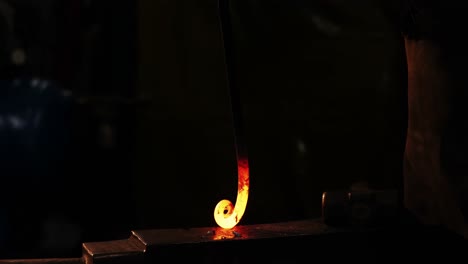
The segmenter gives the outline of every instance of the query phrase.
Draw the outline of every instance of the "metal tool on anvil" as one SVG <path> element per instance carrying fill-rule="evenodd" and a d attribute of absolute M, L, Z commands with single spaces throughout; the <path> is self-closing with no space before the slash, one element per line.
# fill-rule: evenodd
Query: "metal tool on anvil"
<path fill-rule="evenodd" d="M 350 188 L 350 190 L 330 191 L 323 192 L 322 197 L 322 218 L 325 223 L 332 226 L 348 226 L 371 227 L 381 226 L 396 222 L 398 215 L 400 201 L 397 189 L 387 189 L 377 190 L 364 187 L 366 188 Z"/>

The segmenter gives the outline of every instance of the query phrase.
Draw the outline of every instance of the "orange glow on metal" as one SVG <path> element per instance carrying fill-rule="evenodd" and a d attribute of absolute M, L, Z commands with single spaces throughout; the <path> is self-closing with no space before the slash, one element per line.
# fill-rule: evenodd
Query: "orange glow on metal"
<path fill-rule="evenodd" d="M 242 157 L 237 159 L 238 175 L 238 186 L 237 197 L 235 205 L 232 204 L 232 202 L 226 199 L 221 200 L 216 206 L 214 212 L 214 217 L 217 224 L 222 228 L 226 229 L 230 229 L 237 225 L 241 219 L 245 212 L 247 204 L 249 192 L 249 166 L 247 157 Z"/>

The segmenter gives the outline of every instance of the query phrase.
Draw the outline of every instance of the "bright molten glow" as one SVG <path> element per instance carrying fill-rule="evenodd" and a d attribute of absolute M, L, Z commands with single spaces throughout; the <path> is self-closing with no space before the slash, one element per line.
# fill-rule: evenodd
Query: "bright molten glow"
<path fill-rule="evenodd" d="M 226 229 L 230 229 L 237 225 L 243 216 L 246 209 L 248 199 L 249 189 L 249 167 L 247 158 L 242 158 L 238 158 L 238 187 L 237 198 L 234 206 L 231 201 L 225 199 L 220 201 L 216 206 L 214 212 L 214 217 L 217 224 L 221 227 Z"/>

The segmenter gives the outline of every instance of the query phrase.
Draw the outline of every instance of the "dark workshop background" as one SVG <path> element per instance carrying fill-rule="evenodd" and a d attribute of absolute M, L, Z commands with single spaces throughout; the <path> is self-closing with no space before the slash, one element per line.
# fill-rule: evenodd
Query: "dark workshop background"
<path fill-rule="evenodd" d="M 222 198 L 235 199 L 237 182 L 234 142 L 222 42 L 216 0 L 119 0 L 70 0 L 14 1 L 0 0 L 0 103 L 1 180 L 0 221 L 0 258 L 57 257 L 80 256 L 81 243 L 126 238 L 133 229 L 152 228 L 214 226 L 213 211 L 215 204 Z M 372 188 L 401 188 L 402 159 L 406 126 L 406 81 L 404 49 L 398 26 L 398 7 L 394 1 L 359 0 L 355 1 L 321 0 L 317 1 L 233 0 L 232 12 L 238 74 L 237 79 L 241 92 L 251 168 L 251 195 L 243 224 L 265 223 L 319 217 L 322 191 L 348 189 L 352 183 L 367 181 Z M 40 112 L 42 119 L 34 124 L 34 113 Z"/>

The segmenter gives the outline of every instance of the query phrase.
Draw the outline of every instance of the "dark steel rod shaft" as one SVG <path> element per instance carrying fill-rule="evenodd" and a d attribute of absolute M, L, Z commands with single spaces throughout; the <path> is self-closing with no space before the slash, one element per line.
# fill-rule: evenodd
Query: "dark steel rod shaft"
<path fill-rule="evenodd" d="M 218 0 L 219 8 L 219 14 L 222 38 L 224 49 L 226 71 L 232 115 L 237 156 L 238 158 L 247 158 L 247 146 L 244 134 L 244 123 L 242 109 L 240 90 L 238 86 L 237 79 L 238 78 L 237 71 L 238 67 L 237 62 L 236 50 L 231 17 L 230 0 Z"/>

